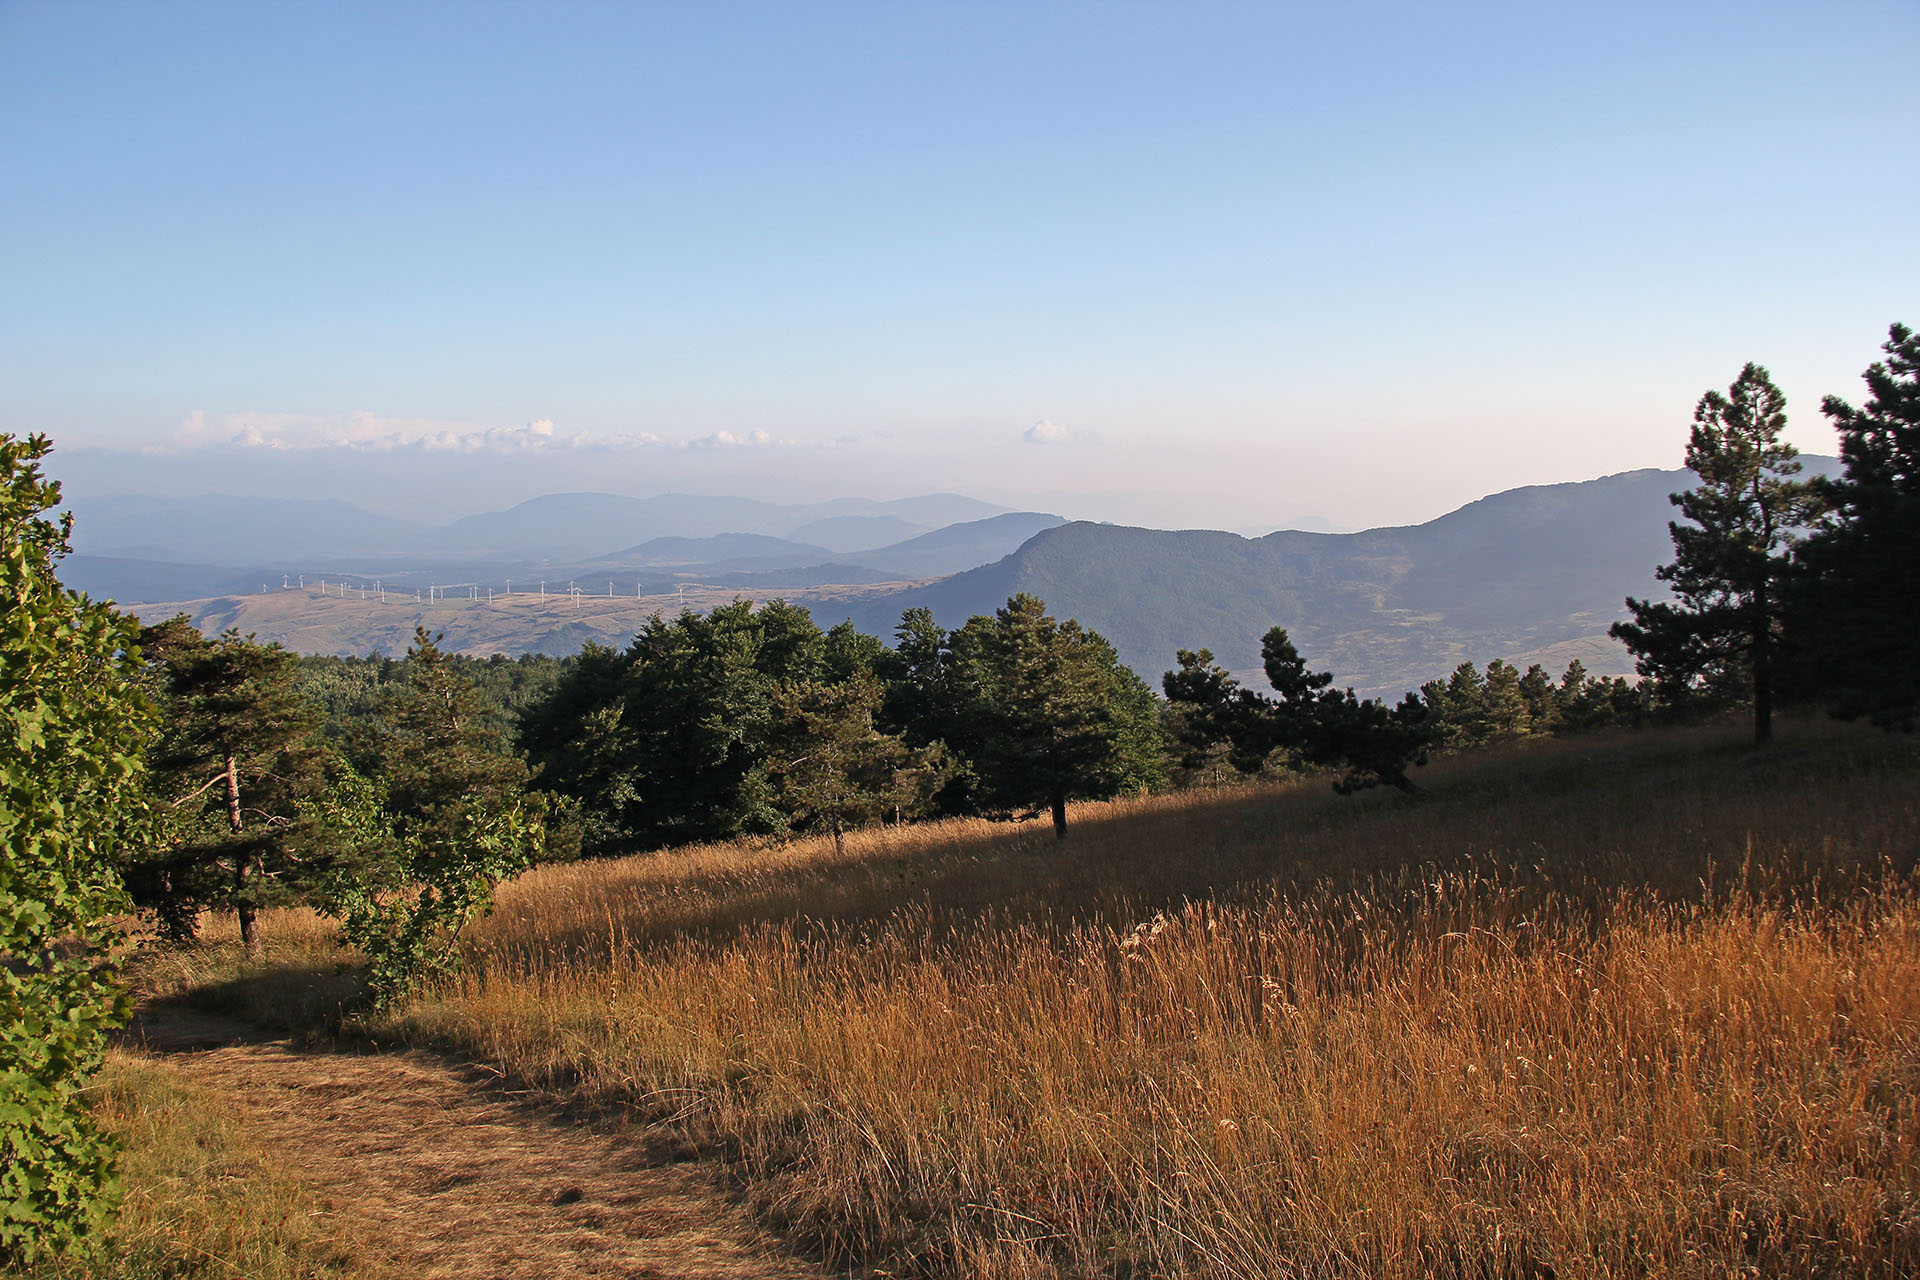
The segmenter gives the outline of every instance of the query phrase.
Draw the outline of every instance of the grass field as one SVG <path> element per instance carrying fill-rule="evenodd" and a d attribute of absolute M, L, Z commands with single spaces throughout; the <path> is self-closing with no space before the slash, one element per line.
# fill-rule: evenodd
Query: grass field
<path fill-rule="evenodd" d="M 390 1275 L 370 1252 L 356 1245 L 351 1227 L 317 1203 L 277 1155 L 262 1148 L 227 1102 L 196 1086 L 171 1065 L 138 1053 L 115 1050 L 94 1085 L 95 1113 L 123 1145 L 120 1165 L 125 1194 L 111 1231 L 89 1252 L 29 1273 L 30 1280 L 386 1280 Z"/>
<path fill-rule="evenodd" d="M 729 1159 L 754 1206 L 834 1259 L 882 1273 L 983 1276 L 1898 1276 L 1920 1271 L 1920 967 L 1920 758 L 1912 742 L 1810 720 L 1788 723 L 1772 751 L 1754 753 L 1731 728 L 1565 741 L 1447 761 L 1423 774 L 1421 795 L 1332 796 L 1320 782 L 1078 808 L 1064 846 L 1037 828 L 961 823 L 863 833 L 837 858 L 830 841 L 710 847 L 535 871 L 503 890 L 499 912 L 475 930 L 470 972 L 367 1032 L 477 1055 L 533 1086 L 640 1113 Z M 287 1010 L 304 982 L 338 964 L 323 938 L 291 936 L 272 985 L 230 984 L 227 998 Z"/>

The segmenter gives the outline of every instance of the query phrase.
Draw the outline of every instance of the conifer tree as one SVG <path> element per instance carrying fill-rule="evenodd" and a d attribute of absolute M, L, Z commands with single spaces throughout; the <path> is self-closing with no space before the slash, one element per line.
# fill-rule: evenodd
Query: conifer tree
<path fill-rule="evenodd" d="M 258 909 L 284 888 L 301 832 L 301 804 L 324 786 L 324 754 L 313 741 L 321 716 L 293 687 L 298 658 L 276 644 L 261 645 L 231 629 L 208 641 L 182 615 L 141 631 L 141 642 L 158 674 L 164 727 L 153 754 L 153 786 L 168 818 L 161 845 L 128 867 L 136 901 L 157 911 L 166 932 L 177 941 L 192 937 L 199 910 L 215 903 L 235 910 L 246 955 L 259 958 Z"/>
<path fill-rule="evenodd" d="M 1859 409 L 1837 396 L 1827 396 L 1822 409 L 1839 433 L 1843 478 L 1821 486 L 1836 510 L 1832 526 L 1815 533 L 1803 547 L 1799 563 L 1807 583 L 1796 602 L 1795 636 L 1812 661 L 1806 665 L 1814 685 L 1843 717 L 1865 716 L 1884 726 L 1912 729 L 1920 722 L 1920 558 L 1920 335 L 1895 323 L 1883 348 L 1886 358 L 1864 372 L 1871 398 Z"/>
<path fill-rule="evenodd" d="M 1421 687 L 1421 696 L 1435 725 L 1438 744 L 1450 748 L 1479 746 L 1493 737 L 1493 726 L 1489 714 L 1486 681 L 1477 666 L 1470 660 L 1459 664 L 1445 681 L 1431 681 Z"/>
<path fill-rule="evenodd" d="M 1485 716 L 1489 738 L 1495 741 L 1525 736 L 1531 729 L 1531 714 L 1520 674 L 1511 664 L 1495 658 L 1486 668 L 1483 692 Z"/>
<path fill-rule="evenodd" d="M 1783 612 L 1782 590 L 1798 536 L 1825 508 L 1812 485 L 1795 478 L 1801 470 L 1796 449 L 1779 438 L 1786 422 L 1785 401 L 1764 367 L 1749 362 L 1726 393 L 1707 391 L 1696 407 L 1685 463 L 1698 477 L 1696 488 L 1669 497 L 1686 521 L 1669 523 L 1675 559 L 1655 572 L 1674 589 L 1671 603 L 1627 599 L 1633 621 L 1616 623 L 1610 631 L 1635 654 L 1639 671 L 1666 705 L 1677 708 L 1698 700 L 1716 703 L 1751 702 L 1756 744 L 1769 741 L 1775 696 L 1776 649 Z"/>
<path fill-rule="evenodd" d="M 844 853 L 844 831 L 891 816 L 897 819 L 920 815 L 946 775 L 945 752 L 938 744 L 916 748 L 875 726 L 885 694 L 883 683 L 869 671 L 859 671 L 840 683 L 809 682 L 783 690 L 780 700 L 783 727 L 776 741 L 772 771 L 778 785 L 776 804 L 797 821 L 817 821 L 833 835 L 836 853 Z"/>
<path fill-rule="evenodd" d="M 953 702 L 947 632 L 936 622 L 930 609 L 918 607 L 904 610 L 895 631 L 896 645 L 882 660 L 879 668 L 887 683 L 886 721 L 911 743 L 922 745 L 943 739 L 951 733 Z"/>
<path fill-rule="evenodd" d="M 388 728 L 381 771 L 400 838 L 431 842 L 450 840 L 476 808 L 501 808 L 522 801 L 530 781 L 527 764 L 511 752 L 503 734 L 490 723 L 487 704 L 469 678 L 454 666 L 425 628 L 419 628 L 407 656 L 404 680 L 384 691 L 382 712 Z"/>
<path fill-rule="evenodd" d="M 1238 773 L 1250 775 L 1261 771 L 1295 726 L 1276 714 L 1268 699 L 1245 687 L 1223 667 L 1217 664 L 1211 651 L 1203 648 L 1197 651 L 1178 650 L 1175 669 L 1163 674 L 1162 688 L 1175 715 L 1175 738 L 1183 753 L 1180 765 L 1190 772 L 1204 771 L 1220 755 Z"/>
<path fill-rule="evenodd" d="M 1560 719 L 1557 689 L 1554 681 L 1539 663 L 1530 665 L 1519 681 L 1522 696 L 1527 706 L 1529 732 L 1536 734 L 1552 733 L 1558 728 Z"/>
<path fill-rule="evenodd" d="M 1382 784 L 1412 790 L 1407 769 L 1424 761 L 1434 733 L 1434 716 L 1417 695 L 1409 694 L 1397 708 L 1358 698 L 1352 689 L 1332 689 L 1333 674 L 1311 671 L 1283 628 L 1273 626 L 1262 639 L 1263 665 L 1274 694 L 1267 697 L 1248 689 L 1212 661 L 1209 651 L 1180 651 L 1178 669 L 1164 674 L 1163 687 L 1181 726 L 1181 740 L 1191 764 L 1219 744 L 1226 744 L 1228 761 L 1243 773 L 1259 772 L 1277 752 L 1284 752 L 1287 764 L 1344 767 L 1347 773 L 1334 786 L 1343 794 Z"/>
<path fill-rule="evenodd" d="M 1019 593 L 991 617 L 977 616 L 950 637 L 945 665 L 951 672 L 956 745 L 979 774 L 982 806 L 1005 811 L 1030 808 L 1051 812 L 1056 836 L 1066 838 L 1068 801 L 1116 794 L 1128 770 L 1123 746 L 1129 714 L 1138 717 L 1140 681 L 1122 667 L 1111 645 L 1073 620 L 1058 624 L 1035 597 Z"/>

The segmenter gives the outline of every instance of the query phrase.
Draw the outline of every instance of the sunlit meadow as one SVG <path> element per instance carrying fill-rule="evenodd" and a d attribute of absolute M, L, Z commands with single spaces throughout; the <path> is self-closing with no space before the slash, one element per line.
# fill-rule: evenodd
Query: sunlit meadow
<path fill-rule="evenodd" d="M 1911 878 L 1920 841 L 1920 774 L 1912 742 L 1820 723 L 1793 722 L 1768 754 L 1741 746 L 1738 731 L 1658 732 L 1489 753 L 1426 770 L 1420 795 L 1333 796 L 1322 781 L 1079 807 L 1064 845 L 1034 828 L 970 822 L 864 832 L 837 858 L 830 841 L 709 847 L 534 871 L 503 890 L 499 912 L 475 930 L 469 972 L 370 1032 L 476 1055 L 525 1083 L 638 1116 L 725 1158 L 753 1204 L 833 1260 L 889 1272 L 979 1276 L 1568 1276 L 1905 1275 L 1920 1267 L 1920 901 Z M 332 966 L 324 940 L 307 934 L 284 952 Z"/>

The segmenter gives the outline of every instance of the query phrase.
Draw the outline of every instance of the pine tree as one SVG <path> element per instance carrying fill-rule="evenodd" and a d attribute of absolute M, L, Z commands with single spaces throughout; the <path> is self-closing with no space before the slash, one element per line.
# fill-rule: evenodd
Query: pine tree
<path fill-rule="evenodd" d="M 1819 516 L 1825 504 L 1809 483 L 1798 480 L 1797 450 L 1778 438 L 1786 423 L 1785 400 L 1762 365 L 1748 363 L 1725 395 L 1709 390 L 1697 404 L 1685 462 L 1699 480 L 1694 489 L 1670 496 L 1687 522 L 1669 523 L 1675 559 L 1655 572 L 1674 589 L 1673 602 L 1626 601 L 1634 621 L 1616 623 L 1610 631 L 1634 652 L 1641 675 L 1654 683 L 1656 694 L 1669 707 L 1751 701 L 1756 744 L 1770 740 L 1775 693 L 1775 652 L 1783 611 L 1782 588 L 1800 532 Z"/>
<path fill-rule="evenodd" d="M 1511 664 L 1495 658 L 1486 668 L 1483 693 L 1489 739 L 1496 741 L 1525 736 L 1531 729 L 1531 714 L 1520 674 Z"/>
<path fill-rule="evenodd" d="M 1397 708 L 1358 698 L 1352 689 L 1332 689 L 1333 674 L 1312 671 L 1283 628 L 1273 626 L 1262 639 L 1263 665 L 1274 694 L 1268 697 L 1247 689 L 1214 662 L 1208 650 L 1179 652 L 1179 669 L 1165 673 L 1162 684 L 1174 712 L 1189 767 L 1204 761 L 1222 744 L 1228 761 L 1243 774 L 1259 772 L 1279 753 L 1286 763 L 1298 766 L 1340 766 L 1347 771 L 1334 787 L 1344 794 L 1381 784 L 1413 789 L 1406 770 L 1424 762 L 1434 734 L 1434 716 L 1417 695 L 1409 694 Z"/>
<path fill-rule="evenodd" d="M 424 628 L 419 628 L 407 657 L 404 681 L 385 690 L 381 711 L 388 727 L 381 770 L 400 838 L 433 843 L 452 839 L 476 808 L 502 808 L 522 800 L 529 784 L 529 767 L 510 750 L 504 735 L 490 722 L 489 707 L 468 677 L 456 667 Z"/>
<path fill-rule="evenodd" d="M 1439 743 L 1450 748 L 1481 746 L 1493 737 L 1493 727 L 1489 712 L 1486 681 L 1473 661 L 1459 663 L 1446 681 L 1432 681 L 1421 687 L 1422 698 L 1435 724 Z"/>
<path fill-rule="evenodd" d="M 1520 689 L 1527 708 L 1529 732 L 1535 734 L 1553 733 L 1559 727 L 1560 719 L 1558 693 L 1555 683 L 1541 664 L 1533 663 L 1520 678 Z"/>
<path fill-rule="evenodd" d="M 1835 508 L 1835 520 L 1804 544 L 1799 564 L 1805 584 L 1795 603 L 1795 636 L 1811 660 L 1807 665 L 1811 683 L 1843 717 L 1865 716 L 1882 726 L 1912 729 L 1920 722 L 1920 335 L 1895 323 L 1883 348 L 1887 360 L 1875 363 L 1863 374 L 1872 396 L 1860 409 L 1836 396 L 1827 396 L 1822 409 L 1839 433 L 1844 477 L 1821 487 Z"/>
<path fill-rule="evenodd" d="M 950 637 L 945 668 L 951 673 L 956 745 L 979 774 L 983 807 L 1004 812 L 1031 808 L 1050 811 L 1057 837 L 1066 838 L 1068 801 L 1117 794 L 1127 767 L 1122 750 L 1124 717 L 1116 695 L 1126 688 L 1116 653 L 1104 639 L 1073 621 L 1057 623 L 1037 598 L 1019 593 L 991 617 L 977 616 Z"/>
<path fill-rule="evenodd" d="M 153 754 L 153 786 L 169 818 L 164 843 L 129 866 L 129 877 L 137 901 L 157 912 L 167 933 L 177 941 L 192 937 L 199 910 L 217 904 L 235 910 L 246 955 L 258 959 L 262 950 L 257 921 L 259 908 L 287 888 L 301 834 L 301 804 L 323 788 L 325 755 L 314 743 L 320 712 L 294 690 L 297 657 L 275 644 L 261 645 L 231 629 L 209 641 L 182 616 L 142 630 L 141 642 L 159 676 L 164 727 Z"/>
<path fill-rule="evenodd" d="M 918 607 L 904 611 L 895 630 L 896 646 L 881 660 L 879 670 L 888 685 L 884 719 L 910 743 L 921 745 L 947 738 L 953 730 L 952 715 L 954 708 L 947 631 L 938 625 L 930 609 Z"/>
<path fill-rule="evenodd" d="M 780 700 L 783 728 L 776 740 L 772 772 L 778 786 L 776 804 L 795 821 L 817 821 L 831 832 L 837 853 L 844 853 L 844 831 L 891 817 L 896 820 L 921 814 L 946 775 L 945 751 L 938 745 L 911 748 L 898 735 L 881 732 L 874 723 L 885 696 L 885 686 L 869 671 L 858 671 L 839 683 L 807 682 L 784 690 Z"/>

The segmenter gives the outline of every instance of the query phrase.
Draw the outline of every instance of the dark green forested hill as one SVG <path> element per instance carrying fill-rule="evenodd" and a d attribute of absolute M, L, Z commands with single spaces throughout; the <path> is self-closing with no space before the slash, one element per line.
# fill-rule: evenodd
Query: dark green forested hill
<path fill-rule="evenodd" d="M 1058 617 L 1075 617 L 1113 642 L 1127 663 L 1151 679 L 1172 666 L 1178 649 L 1208 647 L 1232 671 L 1258 672 L 1260 637 L 1270 625 L 1284 625 L 1311 662 L 1364 692 L 1397 693 L 1447 672 L 1460 661 L 1523 657 L 1558 669 L 1577 656 L 1596 674 L 1631 671 L 1627 653 L 1605 635 L 1629 595 L 1664 595 L 1652 569 L 1670 557 L 1668 494 L 1694 483 L 1685 471 L 1638 470 L 1585 482 L 1523 488 L 1494 495 L 1421 525 L 1334 535 L 1288 531 L 1251 539 L 1224 532 L 1171 532 L 1079 522 L 1040 532 L 1004 560 L 862 607 L 852 618 L 861 627 L 887 636 L 903 608 L 926 605 L 946 627 L 991 610 L 1016 591 L 1039 595 Z M 1808 472 L 1838 468 L 1831 459 L 1808 459 Z"/>

